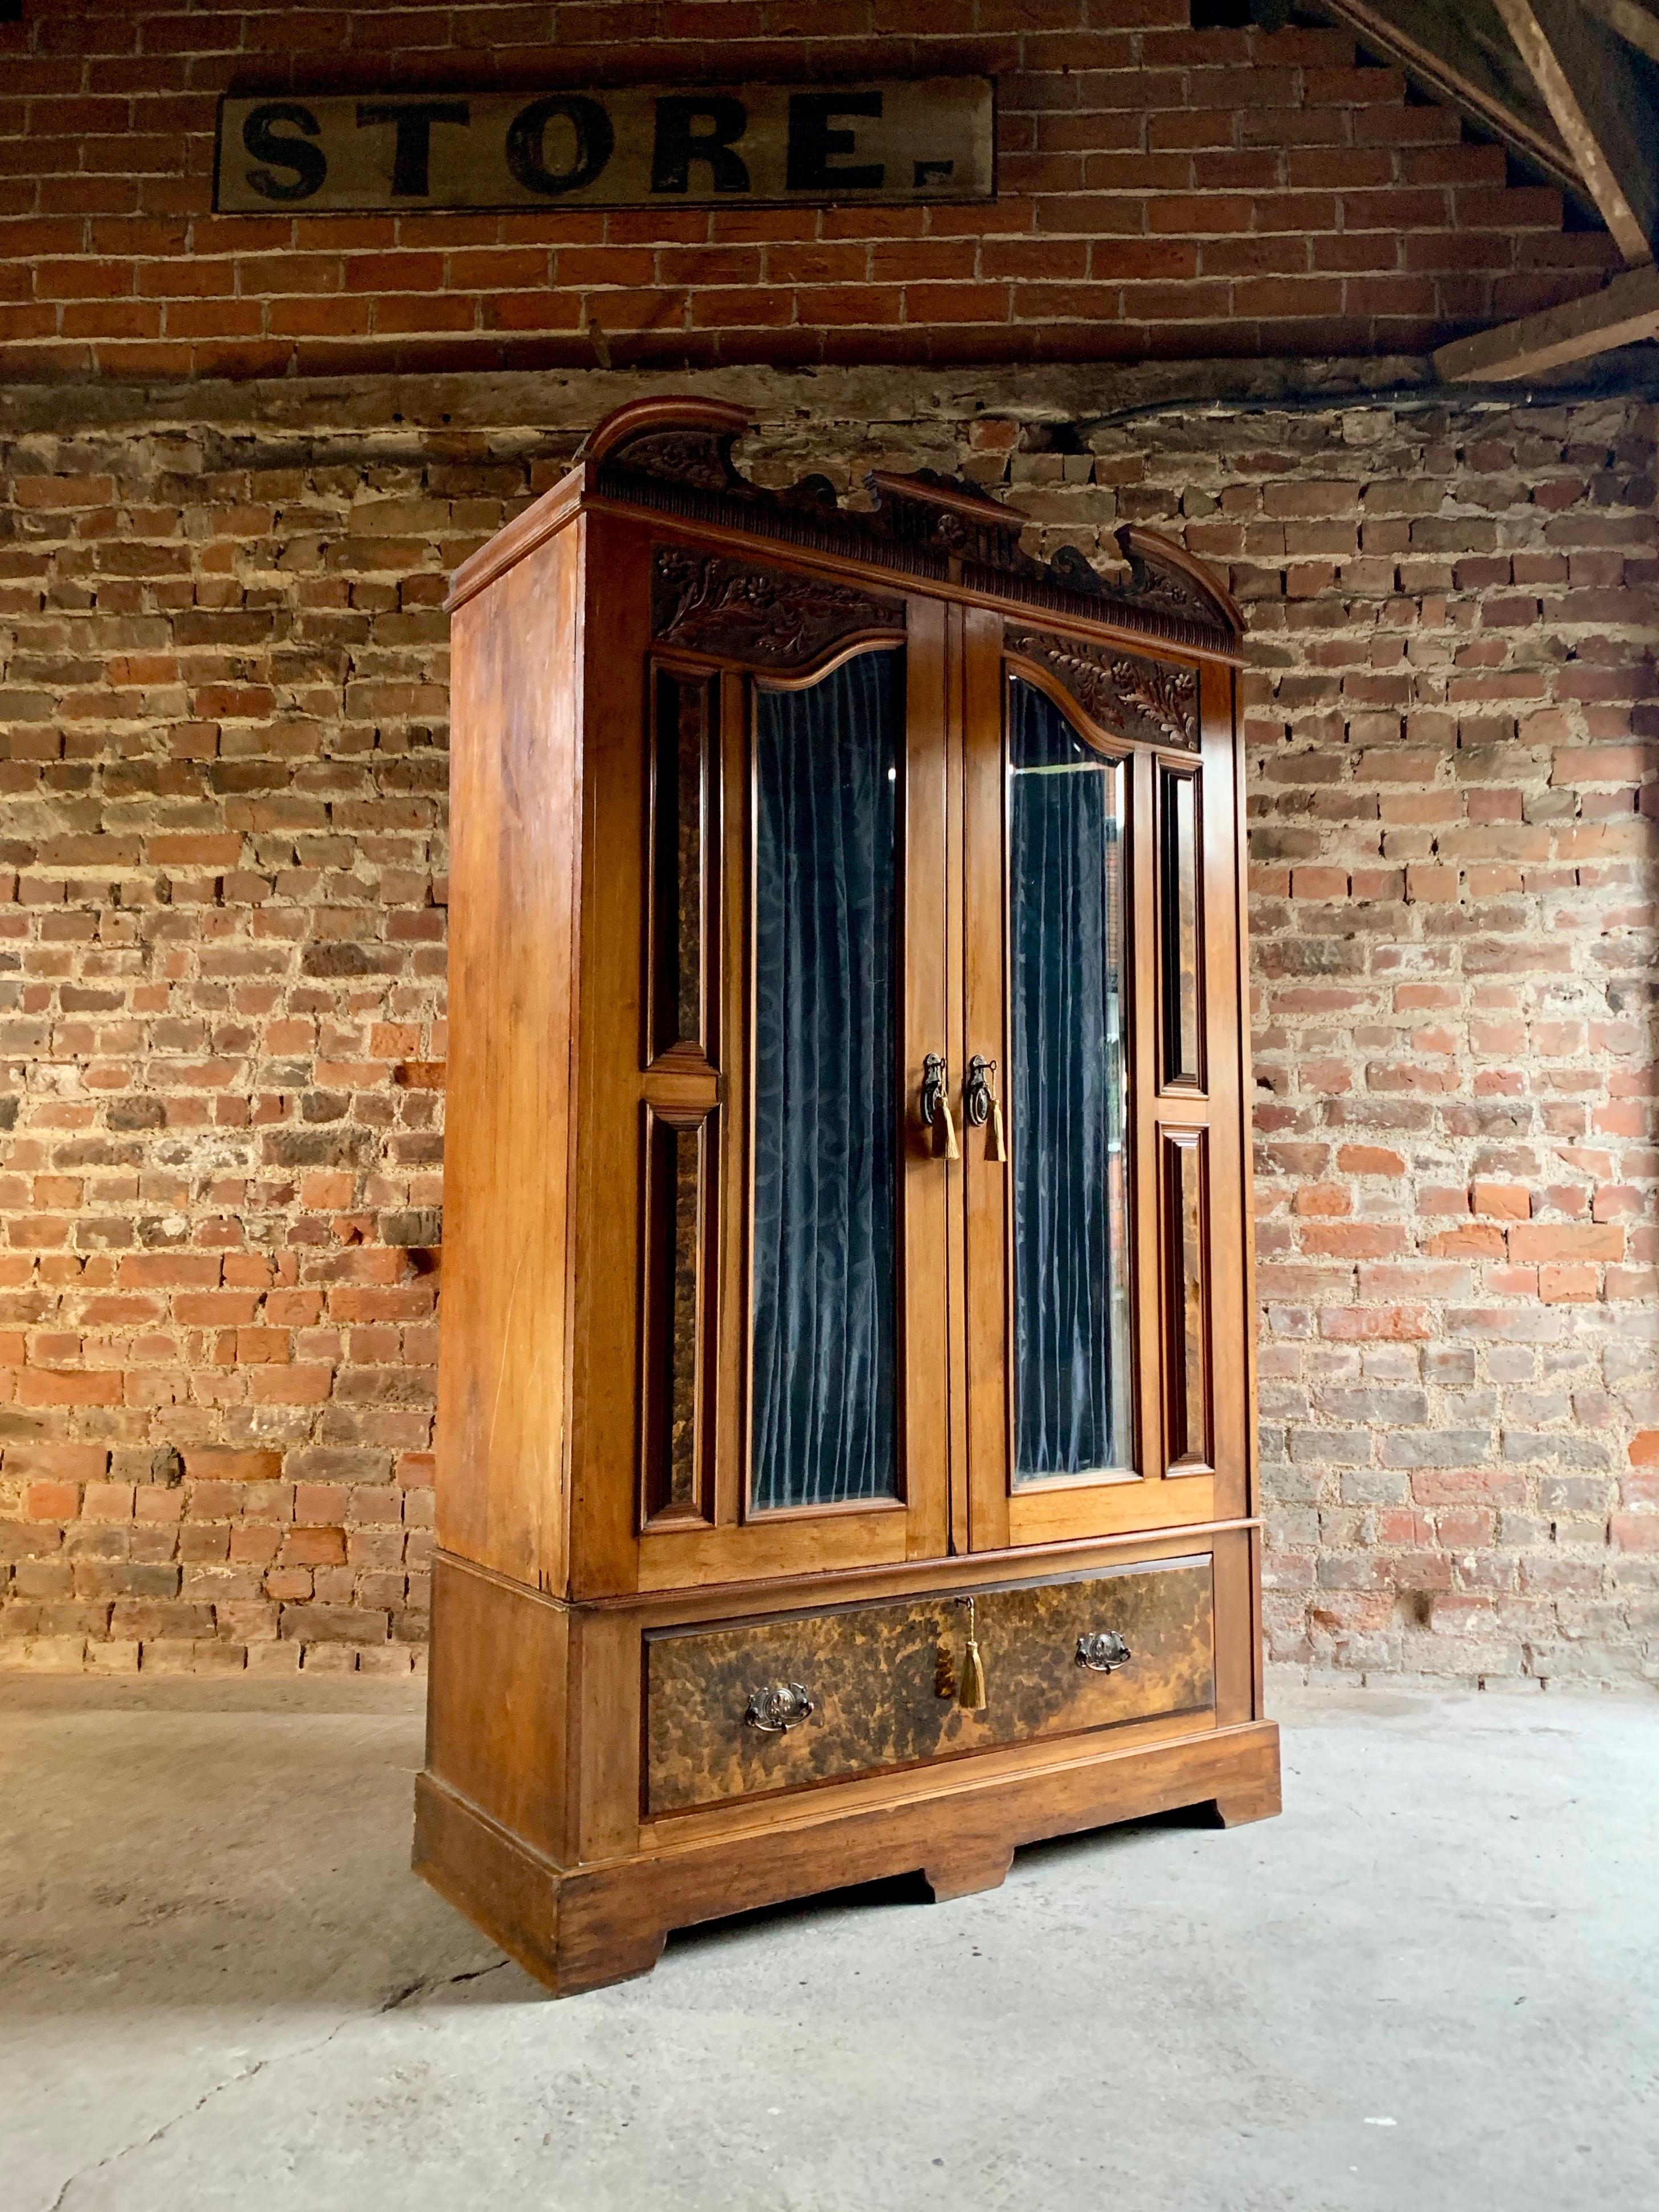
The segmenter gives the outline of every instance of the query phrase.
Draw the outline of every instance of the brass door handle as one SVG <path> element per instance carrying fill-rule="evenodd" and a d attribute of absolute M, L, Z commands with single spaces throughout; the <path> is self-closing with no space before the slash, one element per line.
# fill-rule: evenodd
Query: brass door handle
<path fill-rule="evenodd" d="M 753 1691 L 744 1716 L 744 1724 L 763 1734 L 783 1734 L 808 1719 L 816 1708 L 805 1687 L 797 1683 L 774 1682 Z"/>
<path fill-rule="evenodd" d="M 959 1158 L 959 1149 L 949 1103 L 947 1066 L 944 1054 L 931 1052 L 925 1056 L 923 1078 L 920 1098 L 920 1115 L 924 1126 L 931 1129 L 942 1121 L 945 1139 L 942 1156 L 947 1159 Z"/>
<path fill-rule="evenodd" d="M 1089 1670 L 1108 1674 L 1129 1662 L 1133 1655 L 1124 1638 L 1115 1631 L 1101 1630 L 1084 1633 L 1078 1638 L 1075 1663 Z"/>
<path fill-rule="evenodd" d="M 988 1121 L 993 1126 L 988 1157 L 997 1163 L 1006 1162 L 1007 1155 L 1001 1104 L 995 1084 L 996 1060 L 975 1053 L 970 1060 L 963 1093 L 964 1120 L 970 1127 L 983 1127 Z"/>

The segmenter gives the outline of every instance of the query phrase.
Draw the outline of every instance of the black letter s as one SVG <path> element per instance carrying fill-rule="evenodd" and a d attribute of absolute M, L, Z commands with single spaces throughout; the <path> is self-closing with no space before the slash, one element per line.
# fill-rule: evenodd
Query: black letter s
<path fill-rule="evenodd" d="M 309 198 L 322 185 L 327 173 L 327 161 L 321 149 L 307 142 L 320 136 L 320 126 L 310 109 L 294 102 L 270 102 L 252 110 L 243 123 L 242 139 L 245 149 L 254 159 L 295 172 L 293 181 L 283 181 L 268 168 L 252 168 L 246 172 L 246 183 L 261 196 L 275 201 L 296 201 Z M 278 135 L 271 126 L 279 122 L 291 125 L 307 136 Z"/>

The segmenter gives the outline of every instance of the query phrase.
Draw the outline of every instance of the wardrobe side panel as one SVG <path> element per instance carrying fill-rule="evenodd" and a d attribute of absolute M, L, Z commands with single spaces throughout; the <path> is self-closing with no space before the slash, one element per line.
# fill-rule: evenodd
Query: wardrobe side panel
<path fill-rule="evenodd" d="M 572 1616 L 567 1607 L 441 1557 L 434 1564 L 432 1618 L 434 1652 L 442 1656 L 429 1674 L 425 1771 L 458 1796 L 556 1863 L 568 1863 L 567 1681 Z"/>
<path fill-rule="evenodd" d="M 1208 1394 L 1216 1515 L 1224 1519 L 1250 1514 L 1255 1451 L 1253 1394 L 1256 1320 L 1250 1271 L 1249 1032 L 1248 979 L 1242 941 L 1241 842 L 1231 672 L 1212 665 L 1202 674 L 1203 777 L 1200 830 L 1202 852 L 1201 973 L 1205 1016 L 1207 1113 L 1191 1117 L 1207 1123 L 1207 1249 Z M 1178 1098 L 1166 1107 L 1168 1121 L 1177 1127 L 1184 1118 Z M 1166 1356 L 1174 1360 L 1174 1330 L 1165 1328 Z"/>
<path fill-rule="evenodd" d="M 574 912 L 578 890 L 580 523 L 567 526 L 456 611 L 453 633 L 449 1033 L 437 1470 L 438 1540 L 441 1547 L 535 1588 L 561 1589 L 565 1573 L 564 1460 L 568 1362 L 567 1222 L 570 1170 Z"/>

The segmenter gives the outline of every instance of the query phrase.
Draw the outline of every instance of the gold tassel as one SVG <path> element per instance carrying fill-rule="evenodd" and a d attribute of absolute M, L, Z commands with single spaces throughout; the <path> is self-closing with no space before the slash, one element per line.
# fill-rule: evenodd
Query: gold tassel
<path fill-rule="evenodd" d="M 948 1100 L 941 1092 L 939 1103 L 939 1109 L 943 1118 L 945 1134 L 945 1144 L 943 1156 L 946 1160 L 955 1160 L 960 1158 L 958 1143 Z"/>
<path fill-rule="evenodd" d="M 985 1675 L 975 1632 L 975 1606 L 973 1598 L 965 1601 L 969 1613 L 968 1633 L 960 1680 L 958 1703 L 963 1709 L 970 1711 L 984 1711 L 987 1704 Z"/>
<path fill-rule="evenodd" d="M 1008 1158 L 1004 1127 L 1002 1110 L 1000 1099 L 994 1097 L 992 1103 L 992 1133 L 988 1156 L 993 1163 L 1006 1164 Z"/>

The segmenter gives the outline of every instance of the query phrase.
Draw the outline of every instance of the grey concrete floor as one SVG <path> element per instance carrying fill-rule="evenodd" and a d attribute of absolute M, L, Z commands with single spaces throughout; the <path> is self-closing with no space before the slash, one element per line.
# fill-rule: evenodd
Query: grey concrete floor
<path fill-rule="evenodd" d="M 0 1677 L 0 2204 L 6 2212 L 1652 2212 L 1659 2204 L 1659 1700 L 1288 1693 L 1285 1817 L 1228 1833 L 1153 1821 L 1021 1852 L 1004 1890 L 934 1908 L 896 1884 L 677 1936 L 653 1978 L 555 2005 L 407 1872 L 410 1787 L 422 1746 L 418 1694 L 401 1684 L 100 1684 Z"/>

